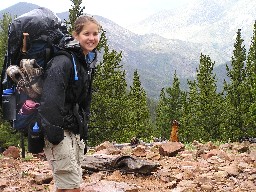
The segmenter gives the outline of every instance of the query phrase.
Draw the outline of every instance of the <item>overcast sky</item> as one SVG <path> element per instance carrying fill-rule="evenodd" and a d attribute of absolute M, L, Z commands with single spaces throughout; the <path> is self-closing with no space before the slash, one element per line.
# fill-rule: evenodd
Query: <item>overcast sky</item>
<path fill-rule="evenodd" d="M 84 12 L 89 14 L 102 16 L 111 20 L 122 26 L 126 26 L 130 24 L 135 23 L 142 20 L 150 15 L 162 10 L 166 10 L 173 9 L 177 7 L 181 6 L 190 1 L 191 0 L 83 0 L 82 6 L 85 6 L 85 10 Z M 1 0 L 0 7 L 0 11 L 19 2 L 27 2 L 46 7 L 57 13 L 67 11 L 71 6 L 71 0 Z"/>

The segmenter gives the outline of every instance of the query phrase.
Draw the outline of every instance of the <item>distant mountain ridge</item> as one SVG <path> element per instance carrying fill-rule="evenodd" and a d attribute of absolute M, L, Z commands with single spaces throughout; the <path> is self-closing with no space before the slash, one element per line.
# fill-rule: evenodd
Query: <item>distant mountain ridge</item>
<path fill-rule="evenodd" d="M 19 16 L 27 12 L 37 8 L 41 6 L 39 6 L 31 3 L 24 2 L 20 2 L 16 4 L 5 9 L 1 10 L 0 11 L 0 18 L 2 18 L 3 13 L 9 13 L 13 16 Z"/>
<path fill-rule="evenodd" d="M 217 65 L 221 64 L 229 60 L 232 56 L 233 44 L 235 40 L 237 30 L 241 28 L 242 35 L 246 46 L 248 49 L 253 30 L 253 26 L 256 19 L 256 0 L 191 0 L 187 6 L 178 8 L 174 10 L 167 10 L 159 12 L 136 24 L 127 28 L 138 34 L 145 34 L 152 33 L 159 34 L 164 37 L 170 39 L 177 39 L 202 44 L 202 52 L 205 54 L 209 54 L 213 60 L 215 60 Z M 219 50 L 217 53 L 215 49 Z"/>

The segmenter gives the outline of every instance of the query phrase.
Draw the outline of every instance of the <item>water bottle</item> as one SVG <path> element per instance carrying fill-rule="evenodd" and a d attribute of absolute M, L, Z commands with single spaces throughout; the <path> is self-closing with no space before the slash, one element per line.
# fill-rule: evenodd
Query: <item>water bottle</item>
<path fill-rule="evenodd" d="M 35 137 L 39 137 L 39 133 L 40 129 L 37 122 L 36 122 L 33 127 L 32 130 L 33 134 L 32 132 L 32 137 L 37 138 Z"/>
<path fill-rule="evenodd" d="M 39 125 L 38 122 L 35 122 L 35 123 L 32 128 L 31 126 L 28 133 L 28 151 L 35 154 L 37 153 L 41 153 L 43 151 L 44 143 L 44 137 Z"/>
<path fill-rule="evenodd" d="M 2 95 L 2 103 L 3 115 L 3 119 L 8 120 L 16 120 L 16 98 L 14 89 L 4 89 Z"/>

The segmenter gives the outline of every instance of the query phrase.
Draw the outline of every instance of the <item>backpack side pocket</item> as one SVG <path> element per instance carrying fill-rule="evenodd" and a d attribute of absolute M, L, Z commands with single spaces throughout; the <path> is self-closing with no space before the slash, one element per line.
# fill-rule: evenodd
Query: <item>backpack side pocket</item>
<path fill-rule="evenodd" d="M 32 100 L 26 100 L 22 106 L 19 112 L 16 116 L 16 119 L 13 124 L 13 128 L 20 131 L 23 130 L 27 130 L 31 125 L 35 123 L 37 119 L 37 115 L 38 113 L 37 109 L 39 105 L 39 103 L 37 103 Z"/>
<path fill-rule="evenodd" d="M 28 128 L 33 122 L 36 118 L 36 113 L 31 113 L 33 114 L 26 114 L 28 115 L 22 114 L 17 114 L 16 119 L 14 122 L 14 127 L 15 129 L 20 131 L 23 130 L 28 129 Z"/>
<path fill-rule="evenodd" d="M 33 124 L 31 124 L 28 130 L 28 152 L 35 154 L 43 152 L 44 144 L 44 134 L 42 130 L 41 126 L 37 121 Z M 35 131 L 34 127 L 37 126 L 37 128 Z"/>

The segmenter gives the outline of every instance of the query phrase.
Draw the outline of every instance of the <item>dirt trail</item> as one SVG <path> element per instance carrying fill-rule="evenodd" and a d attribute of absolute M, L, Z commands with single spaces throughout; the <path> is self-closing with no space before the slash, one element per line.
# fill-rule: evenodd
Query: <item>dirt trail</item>
<path fill-rule="evenodd" d="M 151 145 L 153 146 L 139 145 L 135 147 L 127 146 L 119 149 L 107 142 L 95 148 L 95 152 L 89 155 L 128 155 L 136 159 L 140 159 L 152 163 L 160 164 L 157 170 L 148 175 L 130 172 L 131 173 L 124 172 L 121 168 L 116 170 L 94 171 L 84 170 L 84 182 L 82 185 L 82 191 L 109 192 L 121 191 L 128 192 L 162 192 L 171 191 L 175 192 L 188 191 L 216 191 L 249 192 L 256 191 L 256 144 L 247 142 L 241 143 L 227 143 L 220 146 L 214 146 L 211 142 L 204 144 L 197 142 L 193 142 L 193 149 L 185 149 L 182 144 L 170 142 L 168 145 L 161 143 Z M 10 157 L 1 155 L 0 158 L 0 191 L 7 192 L 30 192 L 39 191 L 46 192 L 53 191 L 53 184 L 51 172 L 47 162 L 42 158 L 32 158 L 28 160 L 14 159 Z"/>

